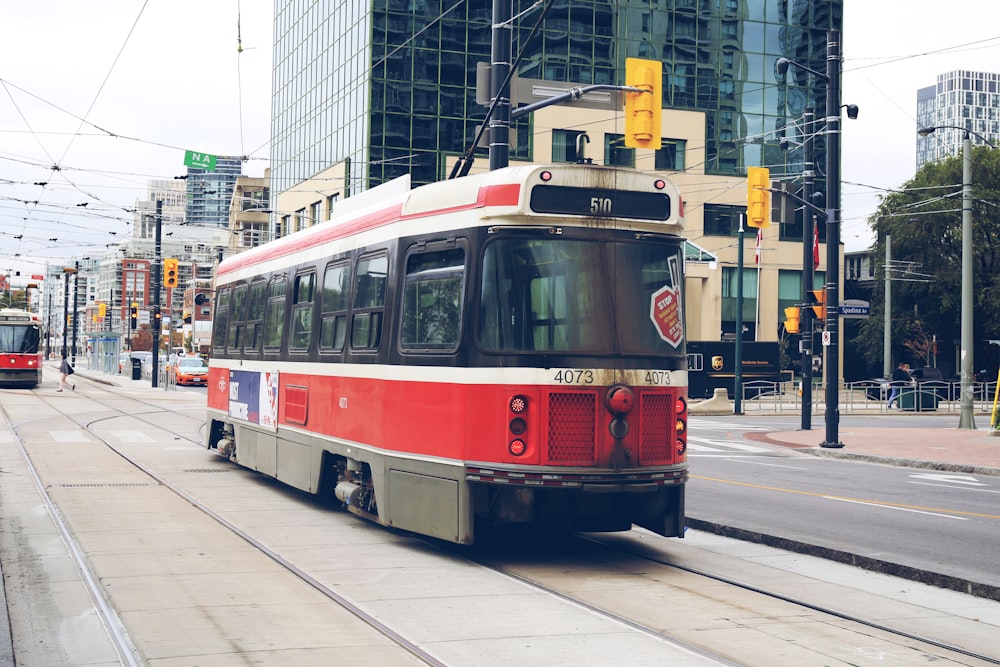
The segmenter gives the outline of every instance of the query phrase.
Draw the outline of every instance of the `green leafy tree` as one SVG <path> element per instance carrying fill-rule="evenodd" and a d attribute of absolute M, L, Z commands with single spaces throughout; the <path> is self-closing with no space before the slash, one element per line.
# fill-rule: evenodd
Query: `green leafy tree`
<path fill-rule="evenodd" d="M 870 365 L 880 365 L 883 357 L 885 237 L 891 235 L 892 262 L 912 262 L 916 272 L 926 275 L 909 281 L 897 273 L 892 284 L 892 321 L 893 361 L 917 361 L 922 354 L 905 346 L 917 326 L 925 337 L 936 336 L 941 348 L 940 365 L 957 374 L 955 355 L 950 353 L 960 341 L 962 252 L 962 157 L 958 156 L 927 164 L 898 191 L 885 196 L 869 222 L 878 238 L 873 250 L 876 267 L 871 317 L 861 325 L 854 344 Z M 972 156 L 972 181 L 974 360 L 977 368 L 996 367 L 997 348 L 990 349 L 988 339 L 1000 339 L 1000 150 L 976 146 Z"/>

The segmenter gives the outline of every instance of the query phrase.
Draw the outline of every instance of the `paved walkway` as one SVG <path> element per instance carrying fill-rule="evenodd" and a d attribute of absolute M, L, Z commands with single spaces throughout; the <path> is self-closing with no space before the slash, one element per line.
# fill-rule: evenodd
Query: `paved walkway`
<path fill-rule="evenodd" d="M 843 448 L 820 448 L 825 436 L 823 425 L 808 431 L 794 431 L 746 434 L 746 437 L 804 450 L 816 455 L 867 460 L 973 474 L 1000 475 L 1000 440 L 990 428 L 988 416 L 977 416 L 977 429 L 960 429 L 955 426 L 957 418 L 939 427 L 919 428 L 845 428 L 842 424 L 838 434 Z"/>

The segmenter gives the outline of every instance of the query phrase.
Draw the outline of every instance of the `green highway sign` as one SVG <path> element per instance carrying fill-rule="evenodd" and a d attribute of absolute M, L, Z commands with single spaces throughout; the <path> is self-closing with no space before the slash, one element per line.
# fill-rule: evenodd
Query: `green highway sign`
<path fill-rule="evenodd" d="M 216 166 L 216 156 L 187 150 L 185 153 L 184 165 L 190 167 L 204 169 L 208 171 L 214 171 Z"/>

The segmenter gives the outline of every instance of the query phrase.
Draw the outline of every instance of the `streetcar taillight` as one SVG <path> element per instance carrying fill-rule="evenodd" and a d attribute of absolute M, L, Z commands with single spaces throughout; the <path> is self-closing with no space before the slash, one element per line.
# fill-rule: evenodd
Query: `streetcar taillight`
<path fill-rule="evenodd" d="M 508 450 L 512 456 L 522 456 L 525 452 L 527 450 L 527 446 L 524 440 L 518 438 L 511 441 L 508 446 Z"/>
<path fill-rule="evenodd" d="M 518 395 L 513 397 L 510 401 L 509 407 L 512 413 L 520 415 L 527 410 L 528 402 L 528 398 L 522 395 Z"/>
<path fill-rule="evenodd" d="M 675 405 L 675 413 L 679 415 L 686 413 L 686 401 L 681 397 L 677 397 Z"/>
<path fill-rule="evenodd" d="M 520 435 L 524 433 L 527 429 L 527 424 L 524 419 L 520 418 L 516 418 L 511 421 L 509 427 L 511 432 L 515 435 Z"/>
<path fill-rule="evenodd" d="M 675 447 L 678 456 L 683 455 L 686 451 L 686 441 L 681 438 L 677 438 Z"/>
<path fill-rule="evenodd" d="M 675 425 L 676 434 L 679 435 L 683 434 L 686 430 L 686 423 L 684 419 L 678 418 Z"/>

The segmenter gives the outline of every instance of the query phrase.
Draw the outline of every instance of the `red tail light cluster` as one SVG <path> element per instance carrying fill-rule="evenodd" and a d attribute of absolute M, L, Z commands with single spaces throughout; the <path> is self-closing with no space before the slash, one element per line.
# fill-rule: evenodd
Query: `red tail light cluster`
<path fill-rule="evenodd" d="M 682 396 L 677 396 L 675 406 L 675 424 L 676 436 L 675 445 L 677 456 L 682 456 L 685 454 L 687 445 L 686 441 L 687 437 L 687 408 L 686 401 Z"/>
<path fill-rule="evenodd" d="M 513 416 L 509 422 L 509 430 L 511 435 L 516 436 L 522 436 L 528 429 L 527 421 L 525 417 L 528 411 L 529 402 L 527 397 L 522 395 L 516 395 L 509 400 L 509 411 Z M 528 446 L 526 440 L 520 437 L 513 437 L 508 444 L 508 451 L 512 456 L 519 457 L 523 455 L 527 452 Z"/>

